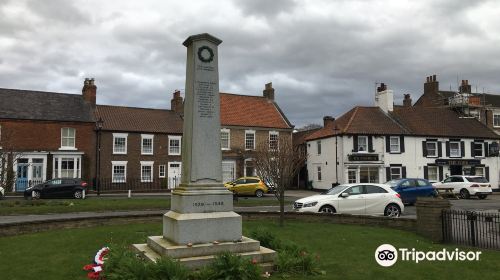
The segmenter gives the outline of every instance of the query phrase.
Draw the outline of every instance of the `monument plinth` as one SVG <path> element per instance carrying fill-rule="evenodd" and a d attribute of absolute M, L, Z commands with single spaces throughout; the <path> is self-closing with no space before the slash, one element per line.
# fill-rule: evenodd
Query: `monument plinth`
<path fill-rule="evenodd" d="M 148 237 L 147 244 L 135 244 L 134 247 L 146 257 L 153 260 L 162 255 L 173 257 L 192 267 L 198 267 L 207 263 L 218 253 L 228 251 L 253 258 L 269 271 L 276 252 L 262 247 L 259 242 L 242 236 L 242 217 L 233 211 L 232 193 L 224 187 L 222 180 L 222 157 L 220 141 L 220 104 L 218 66 L 218 46 L 222 41 L 209 34 L 205 33 L 191 36 L 182 44 L 187 47 L 187 59 L 182 146 L 182 172 L 181 183 L 171 194 L 171 210 L 163 216 L 163 236 Z"/>

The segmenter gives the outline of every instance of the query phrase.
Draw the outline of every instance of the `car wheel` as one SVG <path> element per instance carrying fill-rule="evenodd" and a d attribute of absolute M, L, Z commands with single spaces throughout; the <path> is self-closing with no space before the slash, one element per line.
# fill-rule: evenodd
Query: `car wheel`
<path fill-rule="evenodd" d="M 41 192 L 36 190 L 32 192 L 32 199 L 40 199 L 41 197 Z"/>
<path fill-rule="evenodd" d="M 256 190 L 255 195 L 256 197 L 260 197 L 259 198 L 264 196 L 264 192 L 261 190 Z"/>
<path fill-rule="evenodd" d="M 479 197 L 478 198 L 480 199 L 484 199 L 488 196 L 485 194 L 481 194 L 477 196 Z"/>
<path fill-rule="evenodd" d="M 332 213 L 330 214 L 336 213 L 336 211 L 333 206 L 328 205 L 324 205 L 326 206 L 322 206 L 319 210 L 319 212 L 326 213 Z"/>
<path fill-rule="evenodd" d="M 384 215 L 390 217 L 399 217 L 401 214 L 401 210 L 399 206 L 395 204 L 391 204 L 387 205 L 384 211 Z"/>
<path fill-rule="evenodd" d="M 83 194 L 81 190 L 76 190 L 74 193 L 74 198 L 77 199 L 81 199 L 83 198 Z"/>
<path fill-rule="evenodd" d="M 463 199 L 468 199 L 470 198 L 470 194 L 468 190 L 466 189 L 461 189 L 460 192 L 460 197 Z"/>

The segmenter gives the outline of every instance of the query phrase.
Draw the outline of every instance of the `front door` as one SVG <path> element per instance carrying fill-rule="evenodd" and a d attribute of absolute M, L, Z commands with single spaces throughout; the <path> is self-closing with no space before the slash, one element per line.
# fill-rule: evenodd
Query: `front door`
<path fill-rule="evenodd" d="M 171 189 L 178 187 L 179 184 L 181 180 L 181 162 L 169 162 L 168 165 L 168 188 Z"/>
<path fill-rule="evenodd" d="M 450 171 L 451 175 L 462 175 L 462 166 L 460 165 L 451 165 L 450 167 Z"/>
<path fill-rule="evenodd" d="M 29 165 L 27 159 L 19 159 L 17 164 L 16 183 L 16 191 L 19 192 L 24 192 L 24 191 L 28 186 L 28 169 Z"/>

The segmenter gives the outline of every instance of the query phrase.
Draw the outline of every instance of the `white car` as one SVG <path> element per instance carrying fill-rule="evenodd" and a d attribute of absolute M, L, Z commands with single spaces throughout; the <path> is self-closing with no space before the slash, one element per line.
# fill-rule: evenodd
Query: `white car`
<path fill-rule="evenodd" d="M 4 199 L 3 198 L 5 194 L 5 191 L 3 187 L 0 187 L 0 199 Z"/>
<path fill-rule="evenodd" d="M 453 188 L 453 193 L 459 194 L 461 198 L 466 199 L 470 198 L 470 196 L 476 196 L 480 199 L 485 199 L 488 195 L 492 194 L 491 186 L 487 179 L 480 176 L 454 175 L 447 178 L 441 182 L 434 183 L 433 185 L 436 189 L 445 188 Z"/>
<path fill-rule="evenodd" d="M 404 212 L 404 206 L 399 194 L 393 190 L 389 185 L 381 184 L 362 183 L 360 184 L 347 184 L 337 186 L 329 190 L 325 194 L 316 195 L 300 199 L 295 202 L 293 206 L 294 210 L 300 212 L 315 212 L 338 213 L 378 215 L 383 215 L 393 217 L 398 217 Z"/>

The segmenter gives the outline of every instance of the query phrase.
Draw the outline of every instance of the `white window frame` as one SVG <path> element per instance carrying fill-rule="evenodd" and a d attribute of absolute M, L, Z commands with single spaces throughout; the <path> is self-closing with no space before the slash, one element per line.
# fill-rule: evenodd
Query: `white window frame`
<path fill-rule="evenodd" d="M 269 131 L 269 137 L 268 135 L 269 143 L 269 150 L 272 150 L 278 149 L 279 145 L 279 132 L 277 131 Z M 272 148 L 271 145 L 272 141 L 276 141 L 276 145 L 275 149 Z M 271 140 L 272 135 L 273 136 L 276 136 L 276 140 Z"/>
<path fill-rule="evenodd" d="M 427 166 L 427 176 L 429 181 L 439 181 L 439 170 L 438 166 Z M 434 170 L 435 170 L 435 178 L 431 178 L 431 169 Z"/>
<path fill-rule="evenodd" d="M 347 183 L 351 184 L 352 183 L 357 183 L 358 179 L 358 172 L 357 168 L 348 168 L 347 171 Z M 354 177 L 351 176 L 354 175 Z"/>
<path fill-rule="evenodd" d="M 113 133 L 113 154 L 127 154 L 127 147 L 128 137 L 128 133 Z M 125 140 L 125 147 L 124 151 L 118 151 L 116 150 L 115 139 L 117 138 L 124 138 Z"/>
<path fill-rule="evenodd" d="M 153 182 L 154 180 L 154 161 L 140 161 L 140 171 L 141 181 L 142 183 L 147 182 Z M 151 173 L 151 175 L 149 180 L 145 179 L 143 175 L 143 167 L 150 167 Z"/>
<path fill-rule="evenodd" d="M 457 158 L 461 157 L 461 142 L 459 141 L 450 141 L 449 144 L 449 154 L 450 158 Z M 456 155 L 452 154 L 452 144 L 456 144 L 458 145 L 458 149 L 453 149 L 457 151 L 458 151 L 458 155 Z"/>
<path fill-rule="evenodd" d="M 318 140 L 316 143 L 317 151 L 317 155 L 321 155 L 322 150 L 321 141 L 322 140 Z"/>
<path fill-rule="evenodd" d="M 159 178 L 166 178 L 166 165 L 159 165 Z"/>
<path fill-rule="evenodd" d="M 224 175 L 225 171 L 224 167 L 230 167 L 231 170 L 230 170 L 232 174 L 231 173 L 231 177 L 230 181 L 236 179 L 236 162 L 233 160 L 222 160 L 222 169 L 223 179 L 224 179 Z M 227 181 L 228 180 L 223 180 L 223 181 Z M 225 183 L 227 182 L 222 182 Z"/>
<path fill-rule="evenodd" d="M 182 147 L 182 136 L 175 136 L 169 135 L 168 138 L 168 155 L 181 155 Z M 171 140 L 174 141 L 178 141 L 179 145 L 179 149 L 178 152 L 172 152 L 171 149 Z"/>
<path fill-rule="evenodd" d="M 500 114 L 498 113 L 494 113 L 493 116 L 493 126 L 496 127 L 500 127 Z"/>
<path fill-rule="evenodd" d="M 141 155 L 153 155 L 154 153 L 154 135 L 150 134 L 141 134 Z M 147 140 L 145 139 L 150 139 L 151 141 L 151 151 L 149 152 L 145 152 L 144 149 L 144 140 Z"/>
<path fill-rule="evenodd" d="M 323 177 L 322 179 L 322 170 L 321 165 L 317 165 L 316 168 L 316 175 L 317 181 L 322 181 Z"/>
<path fill-rule="evenodd" d="M 396 179 L 401 179 L 403 175 L 402 172 L 402 167 L 400 166 L 390 166 L 390 178 L 388 178 L 388 181 Z M 400 176 L 398 177 L 394 177 L 393 174 L 396 174 Z M 393 172 L 393 170 L 398 170 L 398 173 Z"/>
<path fill-rule="evenodd" d="M 478 167 L 477 165 L 475 168 L 475 176 L 481 176 L 486 177 L 486 168 L 482 166 Z M 481 174 L 477 174 L 479 173 L 477 172 L 480 168 L 482 170 Z"/>
<path fill-rule="evenodd" d="M 75 128 L 67 127 L 62 127 L 61 130 L 61 148 L 60 146 L 59 150 L 76 150 L 76 130 Z M 73 146 L 67 146 L 63 145 L 65 139 L 73 139 Z M 73 136 L 64 136 L 64 130 L 73 131 Z"/>
<path fill-rule="evenodd" d="M 368 145 L 369 147 L 368 140 L 368 136 L 358 136 L 357 151 L 363 153 L 367 153 L 369 148 Z M 362 152 L 360 149 L 361 146 L 362 148 L 362 145 L 360 145 L 360 139 L 365 139 L 365 148 Z"/>
<path fill-rule="evenodd" d="M 426 151 L 427 157 L 438 157 L 438 143 L 435 141 L 426 141 Z M 428 146 L 429 144 L 432 145 L 434 145 L 434 153 L 432 156 L 429 152 Z"/>
<path fill-rule="evenodd" d="M 473 142 L 474 156 L 474 157 L 483 158 L 484 156 L 484 146 L 485 146 L 483 142 Z M 481 146 L 481 153 L 479 156 L 476 152 L 476 147 L 474 146 L 479 145 Z"/>
<path fill-rule="evenodd" d="M 125 183 L 127 179 L 127 161 L 112 161 L 112 183 Z M 124 180 L 122 181 L 118 181 L 116 178 L 115 180 L 115 176 L 114 167 L 117 166 L 124 166 Z"/>
<path fill-rule="evenodd" d="M 256 134 L 255 130 L 245 130 L 245 150 L 255 150 Z M 249 149 L 247 144 L 249 139 L 250 138 L 247 138 L 247 135 L 253 135 L 253 141 L 252 145 L 254 145 L 250 148 Z"/>
<path fill-rule="evenodd" d="M 389 139 L 390 153 L 400 153 L 400 137 L 398 136 L 390 136 Z M 397 144 L 393 144 L 393 140 L 397 140 Z M 393 149 L 393 146 L 397 148 L 395 149 Z M 359 139 L 358 140 L 359 142 Z"/>
<path fill-rule="evenodd" d="M 221 130 L 221 150 L 230 150 L 231 144 L 231 138 L 230 129 L 224 128 L 222 129 Z M 223 146 L 222 135 L 223 133 L 227 133 L 227 146 L 225 147 Z"/>

